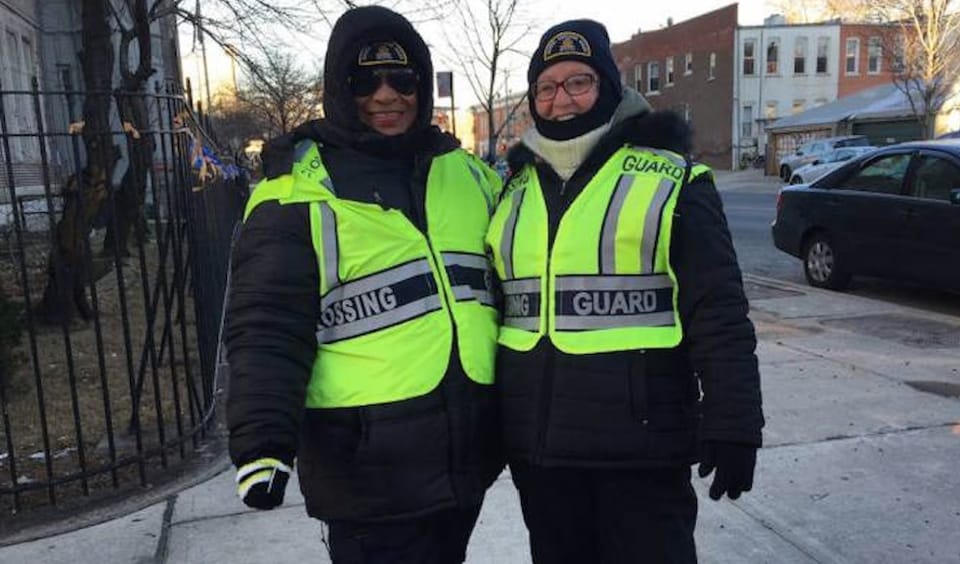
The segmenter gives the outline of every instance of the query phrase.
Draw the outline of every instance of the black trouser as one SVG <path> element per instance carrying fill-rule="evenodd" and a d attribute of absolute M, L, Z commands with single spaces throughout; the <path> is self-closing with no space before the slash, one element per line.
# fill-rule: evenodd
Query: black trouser
<path fill-rule="evenodd" d="M 543 468 L 520 464 L 510 464 L 512 476 L 519 493 L 524 520 L 529 532 L 533 564 L 629 564 L 696 563 L 694 532 L 697 510 L 697 499 L 691 483 L 689 466 L 664 469 L 626 469 Z"/>
<path fill-rule="evenodd" d="M 465 560 L 467 543 L 480 511 L 480 506 L 467 509 L 452 509 L 413 519 L 383 523 L 364 523 L 345 521 L 328 521 L 330 551 L 333 564 L 460 564 Z"/>

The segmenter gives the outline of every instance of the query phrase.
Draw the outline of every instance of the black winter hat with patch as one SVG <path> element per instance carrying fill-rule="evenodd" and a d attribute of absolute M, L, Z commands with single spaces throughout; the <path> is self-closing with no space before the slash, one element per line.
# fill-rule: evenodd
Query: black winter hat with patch
<path fill-rule="evenodd" d="M 530 109 L 538 130 L 546 137 L 557 140 L 565 140 L 584 134 L 609 121 L 622 98 L 620 75 L 612 54 L 609 36 L 605 27 L 596 21 L 585 19 L 565 21 L 550 28 L 543 35 L 528 67 L 528 82 L 531 88 Z M 597 72 L 599 79 L 599 98 L 592 109 L 572 120 L 561 122 L 554 122 L 540 118 L 536 112 L 532 89 L 540 74 L 550 66 L 563 61 L 577 61 L 589 65 Z"/>

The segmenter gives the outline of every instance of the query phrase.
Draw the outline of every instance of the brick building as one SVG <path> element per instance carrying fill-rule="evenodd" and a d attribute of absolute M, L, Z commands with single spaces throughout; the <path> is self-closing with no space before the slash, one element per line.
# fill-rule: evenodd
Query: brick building
<path fill-rule="evenodd" d="M 734 48 L 738 22 L 738 8 L 736 3 L 688 20 L 655 31 L 638 33 L 629 40 L 612 45 L 613 51 L 623 81 L 643 94 L 656 110 L 673 110 L 687 119 L 694 130 L 694 155 L 700 160 L 717 168 L 730 169 L 733 156 L 731 131 L 733 122 L 733 108 Z"/>
<path fill-rule="evenodd" d="M 496 148 L 496 158 L 503 158 L 508 150 L 515 144 L 526 129 L 533 126 L 533 122 L 531 118 L 525 92 L 520 92 L 496 99 L 493 106 L 494 117 L 494 133 L 498 133 Z M 488 114 L 480 105 L 471 108 L 471 113 L 473 117 L 473 137 L 475 153 L 485 159 L 489 158 L 488 151 L 488 145 L 491 134 L 489 127 Z"/>
<path fill-rule="evenodd" d="M 845 24 L 840 25 L 840 41 L 842 46 L 837 98 L 841 98 L 866 89 L 891 83 L 893 76 L 893 60 L 890 53 L 884 53 L 892 50 L 892 37 L 900 31 L 896 24 Z"/>

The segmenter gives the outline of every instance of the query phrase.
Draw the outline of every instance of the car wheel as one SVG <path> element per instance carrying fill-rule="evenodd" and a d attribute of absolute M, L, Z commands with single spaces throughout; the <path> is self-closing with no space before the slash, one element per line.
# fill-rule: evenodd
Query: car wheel
<path fill-rule="evenodd" d="M 790 184 L 793 185 L 802 184 L 804 183 L 803 178 L 797 175 L 794 175 L 790 180 Z"/>
<path fill-rule="evenodd" d="M 827 234 L 822 232 L 817 232 L 810 236 L 805 245 L 803 255 L 805 278 L 811 286 L 836 290 L 840 290 L 846 287 L 850 280 L 850 276 L 843 268 L 843 264 L 839 258 L 836 250 Z"/>
<path fill-rule="evenodd" d="M 783 164 L 780 169 L 780 176 L 783 181 L 788 181 L 790 177 L 792 172 L 789 166 Z"/>

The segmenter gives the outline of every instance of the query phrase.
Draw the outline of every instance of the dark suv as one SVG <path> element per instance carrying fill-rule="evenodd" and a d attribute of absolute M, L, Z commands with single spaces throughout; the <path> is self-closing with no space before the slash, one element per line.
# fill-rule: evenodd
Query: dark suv
<path fill-rule="evenodd" d="M 843 147 L 864 146 L 870 145 L 868 138 L 862 135 L 851 135 L 813 139 L 801 145 L 793 154 L 785 156 L 780 162 L 780 178 L 788 182 L 794 170 L 802 166 L 809 164 L 837 148 Z"/>
<path fill-rule="evenodd" d="M 777 216 L 771 228 L 776 248 L 802 259 L 807 281 L 814 286 L 841 290 L 855 274 L 906 279 L 960 292 L 960 139 L 905 143 L 889 146 L 859 157 L 807 185 L 795 185 L 782 187 L 777 203 Z"/>

